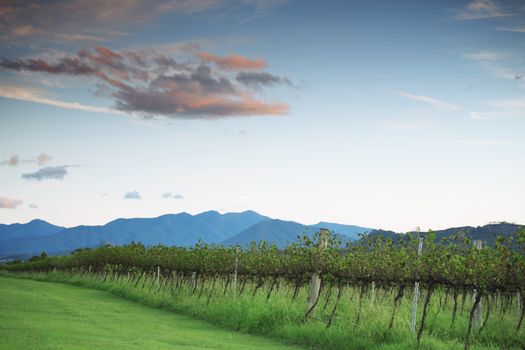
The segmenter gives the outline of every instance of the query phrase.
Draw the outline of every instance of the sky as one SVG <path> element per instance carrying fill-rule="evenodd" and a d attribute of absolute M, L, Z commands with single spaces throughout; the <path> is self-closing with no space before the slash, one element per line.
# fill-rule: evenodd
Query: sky
<path fill-rule="evenodd" d="M 100 225 L 120 217 L 153 217 L 170 213 L 216 210 L 222 213 L 252 210 L 271 217 L 311 224 L 327 221 L 400 231 L 436 229 L 501 221 L 525 223 L 525 4 L 522 0 L 412 1 L 186 0 L 127 0 L 15 1 L 0 1 L 0 223 L 27 222 L 37 217 L 61 226 Z"/>

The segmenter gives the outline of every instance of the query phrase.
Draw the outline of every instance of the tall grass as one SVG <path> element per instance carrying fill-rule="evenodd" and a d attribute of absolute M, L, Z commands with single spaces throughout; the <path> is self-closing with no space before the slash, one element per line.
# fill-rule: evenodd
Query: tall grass
<path fill-rule="evenodd" d="M 240 284 L 234 292 L 231 282 L 227 289 L 225 279 L 216 279 L 214 289 L 212 280 L 199 283 L 195 289 L 191 281 L 178 285 L 174 279 L 158 280 L 152 275 L 147 275 L 138 280 L 130 276 L 106 276 L 95 274 L 54 271 L 49 273 L 12 273 L 0 271 L 1 275 L 15 276 L 43 281 L 57 282 L 104 290 L 130 300 L 146 305 L 188 315 L 233 330 L 275 338 L 289 344 L 296 344 L 316 349 L 414 349 L 417 345 L 415 335 L 410 334 L 410 325 L 412 296 L 408 290 L 400 302 L 393 326 L 389 329 L 396 294 L 395 290 L 376 289 L 374 293 L 362 293 L 356 288 L 345 288 L 342 292 L 341 299 L 331 326 L 327 329 L 327 322 L 332 312 L 336 297 L 336 291 L 322 290 L 318 304 L 312 315 L 305 320 L 307 288 L 301 288 L 296 299 L 292 302 L 293 286 L 281 284 L 273 289 L 268 299 L 270 284 L 264 284 L 254 295 L 255 283 L 248 282 L 240 295 Z M 470 296 L 466 298 L 462 308 L 460 299 L 455 323 L 451 323 L 452 299 L 442 290 L 435 290 L 431 300 L 420 349 L 463 349 L 468 323 L 468 315 L 473 302 Z M 495 308 L 482 331 L 472 333 L 471 349 L 525 349 L 525 335 L 523 330 L 516 332 L 517 316 L 512 303 L 503 314 Z M 422 291 L 419 308 L 418 323 L 421 319 L 422 301 L 426 292 Z"/>

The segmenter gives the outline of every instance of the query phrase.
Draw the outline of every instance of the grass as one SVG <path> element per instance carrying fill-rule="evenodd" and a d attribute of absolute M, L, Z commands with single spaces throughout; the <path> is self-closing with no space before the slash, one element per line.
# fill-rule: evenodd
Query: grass
<path fill-rule="evenodd" d="M 207 323 L 128 301 L 106 292 L 61 284 L 0 277 L 0 349 L 160 349 L 280 349 L 284 350 L 292 348 L 267 339 L 243 334 L 218 328 Z"/>
<path fill-rule="evenodd" d="M 297 344 L 316 349 L 416 349 L 416 339 L 409 331 L 412 298 L 409 290 L 402 301 L 392 330 L 388 330 L 395 291 L 376 290 L 375 301 L 371 300 L 369 294 L 362 302 L 362 309 L 359 313 L 359 291 L 349 288 L 345 289 L 332 328 L 325 328 L 335 298 L 328 299 L 327 309 L 323 309 L 326 290 L 322 295 L 318 306 L 311 319 L 303 323 L 307 288 L 302 288 L 296 301 L 291 300 L 292 288 L 284 284 L 266 301 L 268 286 L 264 287 L 252 298 L 253 285 L 248 284 L 243 295 L 234 297 L 231 288 L 223 295 L 224 281 L 218 280 L 209 303 L 207 301 L 212 282 L 204 282 L 201 297 L 197 297 L 202 285 L 198 285 L 196 294 L 191 295 L 191 286 L 185 285 L 178 291 L 168 284 L 158 286 L 152 278 L 144 279 L 136 286 L 125 277 L 113 282 L 112 277 L 103 283 L 103 276 L 74 274 L 57 271 L 49 273 L 15 274 L 21 277 L 74 284 L 108 291 L 113 294 L 148 306 L 164 309 L 212 323 L 226 329 L 270 337 L 291 344 Z M 450 323 L 451 301 L 439 308 L 439 300 L 444 298 L 444 291 L 436 291 L 433 295 L 420 349 L 463 349 L 469 311 L 472 303 L 471 297 L 467 298 L 463 313 L 459 309 L 454 326 Z M 494 308 L 483 332 L 473 332 L 471 349 L 525 349 L 525 331 L 516 332 L 516 315 L 512 308 L 500 315 Z M 360 312 L 360 323 L 355 322 Z M 424 299 L 424 290 L 419 301 Z M 418 308 L 421 314 L 422 302 Z"/>

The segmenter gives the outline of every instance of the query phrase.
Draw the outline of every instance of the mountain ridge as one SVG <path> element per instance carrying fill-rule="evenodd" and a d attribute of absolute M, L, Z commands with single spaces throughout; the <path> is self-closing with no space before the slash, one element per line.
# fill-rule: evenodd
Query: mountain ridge
<path fill-rule="evenodd" d="M 44 251 L 51 255 L 64 254 L 80 248 L 93 248 L 104 244 L 121 245 L 138 242 L 148 246 L 161 244 L 165 245 L 192 246 L 200 240 L 212 244 L 237 245 L 245 246 L 254 241 L 264 240 L 281 248 L 292 242 L 296 242 L 302 234 L 313 235 L 321 228 L 325 228 L 336 233 L 338 239 L 345 243 L 359 240 L 362 234 L 367 234 L 371 237 L 387 237 L 396 240 L 404 239 L 404 234 L 391 231 L 321 221 L 317 224 L 307 225 L 298 222 L 267 217 L 251 210 L 221 214 L 214 209 L 193 215 L 186 212 L 166 214 L 151 218 L 117 218 L 103 225 L 81 225 L 68 228 L 51 224 L 41 219 L 34 219 L 25 224 L 0 224 L 0 258 L 11 257 L 26 257 L 38 254 Z M 472 226 L 455 227 L 435 231 L 437 240 L 455 235 L 473 240 L 480 239 L 490 245 L 494 244 L 497 236 L 501 235 L 507 238 L 524 225 L 501 222 L 476 227 Z"/>

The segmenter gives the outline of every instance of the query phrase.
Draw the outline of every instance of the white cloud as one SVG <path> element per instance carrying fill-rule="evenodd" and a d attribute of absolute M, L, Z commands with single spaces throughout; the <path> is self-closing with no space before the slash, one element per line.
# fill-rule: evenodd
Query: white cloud
<path fill-rule="evenodd" d="M 109 108 L 82 104 L 74 102 L 67 102 L 43 97 L 38 95 L 38 91 L 34 89 L 23 88 L 19 87 L 0 85 L 0 97 L 43 104 L 62 108 L 93 112 L 105 113 L 123 115 L 127 115 L 128 113 Z"/>
<path fill-rule="evenodd" d="M 487 104 L 494 108 L 498 108 L 498 110 L 479 112 L 474 111 L 470 113 L 470 118 L 477 120 L 487 120 L 510 119 L 525 118 L 525 98 L 510 98 L 491 102 Z"/>
<path fill-rule="evenodd" d="M 502 31 L 510 32 L 525 33 L 525 26 L 521 26 L 523 27 L 498 27 L 497 30 Z"/>
<path fill-rule="evenodd" d="M 464 58 L 476 62 L 485 70 L 495 77 L 508 80 L 518 80 L 522 79 L 522 74 L 518 70 L 523 68 L 518 61 L 510 55 L 494 51 L 479 51 L 463 55 Z"/>
<path fill-rule="evenodd" d="M 523 98 L 521 99 L 507 99 L 491 102 L 490 105 L 497 108 L 508 109 L 525 109 L 525 99 Z"/>
<path fill-rule="evenodd" d="M 501 52 L 491 51 L 476 51 L 478 52 L 474 52 L 467 54 L 464 55 L 465 58 L 476 61 L 492 61 L 499 60 L 503 58 L 503 54 Z"/>
<path fill-rule="evenodd" d="M 504 110 L 484 112 L 470 112 L 470 118 L 476 120 L 491 120 L 508 119 L 512 119 L 525 118 L 525 110 L 509 109 L 511 110 Z"/>
<path fill-rule="evenodd" d="M 430 105 L 434 108 L 438 110 L 445 111 L 455 111 L 461 109 L 460 107 L 451 103 L 445 102 L 431 97 L 420 95 L 413 94 L 405 92 L 399 91 L 401 92 L 396 92 L 397 95 L 403 97 L 417 101 L 426 103 Z"/>

